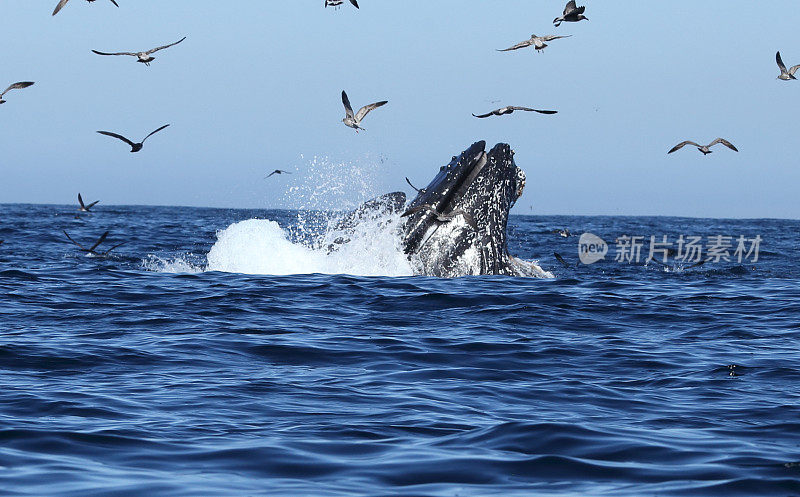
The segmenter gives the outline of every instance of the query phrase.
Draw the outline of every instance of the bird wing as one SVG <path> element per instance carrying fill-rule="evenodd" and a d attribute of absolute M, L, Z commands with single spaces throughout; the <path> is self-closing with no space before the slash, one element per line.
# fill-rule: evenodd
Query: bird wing
<path fill-rule="evenodd" d="M 734 151 L 738 152 L 738 150 L 733 144 L 726 140 L 722 138 L 717 138 L 709 144 L 709 148 L 710 147 L 718 143 L 720 143 L 724 145 Z"/>
<path fill-rule="evenodd" d="M 358 9 L 359 7 L 357 1 L 358 0 L 350 0 L 350 3 L 356 7 Z"/>
<path fill-rule="evenodd" d="M 85 207 L 87 211 L 92 208 L 92 207 L 98 203 L 99 203 L 99 200 L 91 203 L 87 206 Z"/>
<path fill-rule="evenodd" d="M 52 14 L 52 16 L 54 16 L 66 5 L 69 0 L 60 0 L 58 4 L 56 6 Z"/>
<path fill-rule="evenodd" d="M 575 0 L 570 0 L 566 5 L 562 14 L 566 16 L 569 12 L 570 12 L 577 9 L 577 8 Z"/>
<path fill-rule="evenodd" d="M 789 67 L 788 73 L 793 76 L 800 67 L 800 64 L 793 66 L 790 69 Z"/>
<path fill-rule="evenodd" d="M 474 112 L 472 115 L 477 118 L 484 118 L 489 117 L 495 114 L 498 111 L 494 110 L 496 111 L 491 111 L 487 113 L 479 115 L 475 115 Z"/>
<path fill-rule="evenodd" d="M 348 97 L 345 91 L 343 89 L 342 94 L 342 101 L 344 105 L 346 113 L 348 117 L 354 118 L 354 114 Z"/>
<path fill-rule="evenodd" d="M 92 247 L 87 250 L 90 252 L 94 252 L 94 251 L 106 238 L 109 234 L 109 231 L 105 231 L 101 236 L 95 243 Z"/>
<path fill-rule="evenodd" d="M 8 91 L 16 89 L 20 89 L 28 87 L 34 84 L 34 82 L 17 82 L 12 84 L 1 93 L 0 92 L 0 97 L 1 97 L 7 93 Z"/>
<path fill-rule="evenodd" d="M 142 143 L 144 143 L 146 139 L 153 135 L 154 134 L 164 129 L 169 126 L 170 126 L 170 124 L 166 124 L 162 126 L 148 134 L 142 141 Z"/>
<path fill-rule="evenodd" d="M 80 193 L 79 192 L 78 197 L 79 203 L 81 208 L 86 209 L 86 208 L 83 201 Z"/>
<path fill-rule="evenodd" d="M 375 102 L 360 108 L 358 112 L 356 113 L 355 120 L 359 122 L 371 111 L 388 103 L 388 101 L 382 101 L 378 102 Z"/>
<path fill-rule="evenodd" d="M 556 111 L 546 110 L 542 110 L 525 107 L 517 106 L 510 106 L 509 108 L 513 110 L 531 111 L 543 114 L 554 114 L 558 112 Z"/>
<path fill-rule="evenodd" d="M 504 49 L 496 50 L 499 51 L 509 51 L 527 47 L 535 43 L 533 39 L 530 39 L 516 44 L 508 48 Z"/>
<path fill-rule="evenodd" d="M 123 241 L 123 242 L 120 243 L 113 246 L 104 252 L 103 253 L 104 256 L 108 255 L 110 252 L 119 247 L 123 245 L 128 242 Z"/>
<path fill-rule="evenodd" d="M 547 35 L 541 38 L 545 41 L 551 41 L 557 39 L 569 37 L 573 36 L 571 35 Z"/>
<path fill-rule="evenodd" d="M 114 56 L 118 55 L 122 55 L 137 56 L 137 54 L 132 52 L 124 52 L 108 53 L 95 50 L 90 50 L 94 53 L 100 55 L 106 55 L 106 56 L 110 55 L 114 55 Z"/>
<path fill-rule="evenodd" d="M 682 142 L 678 144 L 668 151 L 668 154 L 672 153 L 680 149 L 686 145 L 688 144 L 700 147 L 700 145 L 692 141 L 687 140 Z"/>
<path fill-rule="evenodd" d="M 145 52 L 148 55 L 156 52 L 163 49 L 176 45 L 180 43 L 186 39 L 186 35 L 184 37 L 176 42 L 162 46 L 157 47 Z"/>
<path fill-rule="evenodd" d="M 110 0 L 116 7 L 120 7 L 119 6 L 115 0 Z"/>
<path fill-rule="evenodd" d="M 134 143 L 132 142 L 128 139 L 121 135 L 114 133 L 106 131 L 96 131 L 99 133 L 104 135 L 113 137 L 123 141 L 132 147 L 134 146 Z"/>
<path fill-rule="evenodd" d="M 422 204 L 422 205 L 406 210 L 400 217 L 406 217 L 417 213 L 424 210 L 431 212 L 435 214 L 438 214 L 436 210 L 429 204 Z"/>
<path fill-rule="evenodd" d="M 776 61 L 778 66 L 782 73 L 787 72 L 786 68 L 783 62 L 779 51 L 777 52 L 776 53 Z"/>
<path fill-rule="evenodd" d="M 62 230 L 63 232 L 70 241 L 81 249 L 81 250 L 85 251 L 88 249 L 86 249 L 81 245 L 73 239 L 71 237 L 65 230 Z"/>

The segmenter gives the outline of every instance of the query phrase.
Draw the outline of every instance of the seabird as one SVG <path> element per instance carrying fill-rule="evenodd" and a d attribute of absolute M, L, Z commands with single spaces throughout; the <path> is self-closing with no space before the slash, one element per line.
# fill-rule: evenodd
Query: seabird
<path fill-rule="evenodd" d="M 7 102 L 2 98 L 6 93 L 12 90 L 26 88 L 34 84 L 34 82 L 17 82 L 12 84 L 1 93 L 0 94 L 0 104 Z"/>
<path fill-rule="evenodd" d="M 424 210 L 434 215 L 437 221 L 442 222 L 447 222 L 452 220 L 459 215 L 463 216 L 468 225 L 477 232 L 479 231 L 477 224 L 472 216 L 462 209 L 456 209 L 446 214 L 441 213 L 429 204 L 424 204 L 408 210 L 400 216 L 403 218 Z"/>
<path fill-rule="evenodd" d="M 283 170 L 276 169 L 265 177 L 264 179 L 266 179 L 276 174 L 292 174 L 291 172 Z"/>
<path fill-rule="evenodd" d="M 540 110 L 526 107 L 514 106 L 507 106 L 499 109 L 494 110 L 485 114 L 478 115 L 472 114 L 475 117 L 480 118 L 484 118 L 489 117 L 493 115 L 500 116 L 507 114 L 510 114 L 517 110 L 526 111 L 531 111 L 543 114 L 554 114 L 558 111 L 546 110 Z"/>
<path fill-rule="evenodd" d="M 143 145 L 147 138 L 169 126 L 171 124 L 166 124 L 157 129 L 146 136 L 142 141 L 138 143 L 134 143 L 130 140 L 118 134 L 106 131 L 97 131 L 98 133 L 116 138 L 130 145 L 132 149 L 131 153 L 140 151 L 143 147 Z"/>
<path fill-rule="evenodd" d="M 571 235 L 570 231 L 569 230 L 565 228 L 566 229 L 558 229 L 551 231 L 551 233 L 559 235 L 563 237 L 570 237 Z"/>
<path fill-rule="evenodd" d="M 338 7 L 342 5 L 343 4 L 343 0 L 324 0 L 324 7 L 332 6 L 333 7 Z M 358 0 L 350 0 L 350 3 L 358 9 L 359 7 L 357 1 Z"/>
<path fill-rule="evenodd" d="M 109 234 L 109 231 L 104 232 L 99 239 L 95 242 L 93 246 L 87 249 L 73 239 L 71 237 L 66 231 L 63 231 L 67 238 L 74 244 L 79 247 L 80 250 L 89 254 L 99 257 L 107 257 L 111 251 L 124 244 L 125 242 L 120 243 L 111 247 L 111 248 L 104 252 L 98 252 L 95 250 L 106 238 Z"/>
<path fill-rule="evenodd" d="M 668 155 L 680 149 L 686 145 L 692 145 L 696 147 L 701 152 L 705 155 L 712 153 L 710 149 L 713 145 L 720 143 L 724 145 L 734 151 L 738 153 L 738 149 L 732 144 L 728 141 L 722 138 L 718 138 L 713 141 L 707 145 L 700 145 L 692 141 L 687 140 L 682 142 L 678 144 L 668 151 Z"/>
<path fill-rule="evenodd" d="M 787 69 L 783 62 L 779 50 L 776 54 L 776 61 L 778 65 L 781 73 L 776 79 L 785 80 L 793 80 L 797 79 L 794 75 L 796 71 L 800 68 L 800 64 L 793 66 L 787 70 Z"/>
<path fill-rule="evenodd" d="M 346 92 L 343 89 L 342 94 L 342 101 L 344 105 L 346 113 L 346 117 L 342 120 L 345 125 L 354 129 L 358 132 L 358 130 L 366 130 L 359 126 L 364 117 L 371 111 L 388 103 L 388 101 L 382 101 L 370 104 L 360 108 L 357 113 L 354 114 L 353 110 Z"/>
<path fill-rule="evenodd" d="M 137 57 L 137 62 L 144 63 L 147 67 L 156 58 L 151 56 L 151 54 L 163 49 L 171 47 L 180 43 L 186 39 L 186 36 L 176 42 L 154 48 L 148 51 L 136 52 L 125 52 L 109 53 L 92 50 L 95 54 L 102 55 L 128 55 Z"/>
<path fill-rule="evenodd" d="M 563 258 L 559 253 L 555 252 L 554 251 L 554 256 L 560 264 L 561 263 L 565 268 L 569 268 L 570 266 Z"/>
<path fill-rule="evenodd" d="M 54 16 L 66 5 L 69 0 L 60 0 L 56 7 L 55 8 L 52 14 L 52 16 Z M 120 7 L 119 6 L 115 0 L 110 0 L 116 7 Z M 93 2 L 96 0 L 86 0 L 89 2 Z"/>
<path fill-rule="evenodd" d="M 87 205 L 85 205 L 80 193 L 78 195 L 79 206 L 78 210 L 82 212 L 90 212 L 90 209 L 99 202 L 99 200 L 91 203 Z"/>
<path fill-rule="evenodd" d="M 570 0 L 565 7 L 562 16 L 553 20 L 554 24 L 557 28 L 563 22 L 577 22 L 581 20 L 587 20 L 589 19 L 582 14 L 585 12 L 585 6 L 577 7 L 575 0 Z"/>
<path fill-rule="evenodd" d="M 553 35 L 539 36 L 532 34 L 530 39 L 519 43 L 509 48 L 498 50 L 496 51 L 510 51 L 528 47 L 529 46 L 533 45 L 536 51 L 540 52 L 544 50 L 544 48 L 548 46 L 545 42 L 551 41 L 557 39 L 569 37 L 573 35 L 567 35 L 561 36 Z"/>

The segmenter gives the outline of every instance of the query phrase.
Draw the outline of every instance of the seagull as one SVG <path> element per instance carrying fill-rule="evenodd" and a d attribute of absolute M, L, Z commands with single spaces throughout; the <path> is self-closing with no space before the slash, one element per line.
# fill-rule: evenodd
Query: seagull
<path fill-rule="evenodd" d="M 332 6 L 333 7 L 338 7 L 342 5 L 343 4 L 343 0 L 324 0 L 324 7 Z M 349 0 L 351 4 L 357 8 L 358 9 L 359 7 L 357 1 L 358 0 Z"/>
<path fill-rule="evenodd" d="M 800 65 L 796 65 L 787 70 L 783 62 L 779 50 L 776 54 L 776 60 L 780 70 L 781 74 L 776 78 L 783 80 L 793 80 L 797 79 L 794 75 L 796 71 L 800 68 Z"/>
<path fill-rule="evenodd" d="M 668 155 L 680 149 L 686 145 L 692 145 L 696 147 L 701 152 L 705 155 L 712 153 L 710 149 L 713 145 L 720 143 L 724 145 L 734 151 L 738 153 L 738 149 L 732 144 L 728 141 L 722 138 L 718 138 L 707 145 L 700 145 L 692 141 L 687 140 L 682 142 L 678 144 L 668 151 Z"/>
<path fill-rule="evenodd" d="M 442 222 L 452 221 L 456 216 L 461 215 L 472 229 L 477 232 L 479 231 L 477 224 L 472 216 L 462 209 L 456 209 L 447 214 L 440 213 L 431 204 L 424 204 L 410 209 L 401 215 L 401 217 L 406 217 L 421 211 L 426 211 L 434 215 L 437 221 Z"/>
<path fill-rule="evenodd" d="M 78 195 L 79 206 L 78 210 L 82 212 L 90 212 L 90 209 L 99 202 L 99 200 L 93 202 L 88 205 L 85 205 L 80 193 Z"/>
<path fill-rule="evenodd" d="M 497 50 L 502 52 L 520 49 L 533 45 L 537 52 L 541 52 L 548 46 L 545 42 L 551 41 L 557 39 L 569 37 L 573 35 L 567 35 L 561 36 L 553 35 L 539 36 L 532 34 L 530 39 L 519 43 L 511 47 L 505 49 Z"/>
<path fill-rule="evenodd" d="M 113 246 L 105 252 L 98 252 L 95 250 L 106 238 L 109 234 L 109 231 L 104 232 L 100 237 L 94 244 L 93 246 L 87 249 L 70 237 L 70 235 L 65 231 L 63 231 L 67 238 L 74 244 L 80 248 L 80 250 L 87 253 L 87 255 L 92 255 L 98 257 L 107 257 L 111 251 L 125 243 L 123 242 Z"/>
<path fill-rule="evenodd" d="M 137 62 L 143 63 L 149 67 L 151 62 L 156 58 L 151 56 L 151 54 L 163 49 L 171 47 L 180 43 L 186 39 L 186 35 L 184 37 L 176 42 L 154 48 L 148 51 L 136 52 L 125 52 L 109 53 L 92 50 L 95 54 L 102 55 L 128 55 L 137 57 Z"/>
<path fill-rule="evenodd" d="M 493 115 L 502 116 L 500 115 L 510 114 L 517 110 L 526 111 L 531 111 L 543 114 L 554 114 L 558 111 L 546 110 L 540 110 L 526 107 L 514 106 L 507 106 L 489 112 L 485 114 L 478 115 L 472 114 L 475 117 L 480 118 L 484 118 L 489 117 Z"/>
<path fill-rule="evenodd" d="M 146 139 L 158 132 L 171 125 L 170 124 L 166 124 L 157 129 L 146 136 L 142 141 L 138 143 L 134 143 L 128 139 L 118 134 L 106 131 L 97 131 L 98 133 L 116 138 L 123 141 L 129 145 L 130 145 L 132 149 L 131 152 L 137 152 L 141 150 Z"/>
<path fill-rule="evenodd" d="M 366 130 L 359 126 L 364 117 L 371 111 L 386 104 L 389 101 L 382 101 L 370 104 L 360 108 L 357 113 L 354 114 L 353 110 L 346 92 L 343 89 L 342 94 L 342 101 L 344 105 L 346 113 L 346 117 L 342 120 L 345 125 L 354 129 L 358 132 L 358 130 Z"/>
<path fill-rule="evenodd" d="M 11 90 L 26 88 L 34 84 L 34 82 L 17 82 L 12 84 L 1 93 L 0 94 L 0 105 L 6 102 L 2 97 Z"/>
<path fill-rule="evenodd" d="M 276 174 L 292 174 L 291 172 L 283 170 L 276 169 L 265 177 L 264 179 L 266 179 Z"/>
<path fill-rule="evenodd" d="M 569 230 L 565 228 L 566 229 L 560 229 L 552 230 L 551 233 L 559 235 L 562 237 L 570 237 L 571 235 L 570 231 Z"/>
<path fill-rule="evenodd" d="M 587 20 L 589 19 L 582 14 L 585 12 L 585 6 L 577 7 L 575 0 L 570 0 L 565 7 L 562 16 L 553 20 L 554 24 L 557 28 L 563 22 L 577 22 L 581 20 Z"/>
<path fill-rule="evenodd" d="M 52 16 L 54 16 L 66 5 L 69 0 L 60 0 L 56 7 L 55 8 L 52 14 Z M 115 6 L 119 7 L 119 6 L 115 0 L 110 0 Z M 93 2 L 96 0 L 86 0 L 89 2 Z"/>

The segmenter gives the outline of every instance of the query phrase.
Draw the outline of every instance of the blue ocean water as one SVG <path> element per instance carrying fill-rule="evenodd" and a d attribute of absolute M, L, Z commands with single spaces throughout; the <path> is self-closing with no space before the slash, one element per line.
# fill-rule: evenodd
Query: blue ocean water
<path fill-rule="evenodd" d="M 331 266 L 318 254 L 259 231 L 266 221 L 247 224 L 256 231 L 223 248 L 216 236 L 240 220 L 276 220 L 292 241 L 302 241 L 297 212 L 101 206 L 92 214 L 75 215 L 74 206 L 4 205 L 0 230 L 0 414 L 0 495 L 18 496 L 407 495 L 411 496 L 726 495 L 800 495 L 800 270 L 795 260 L 800 221 L 617 217 L 512 216 L 509 229 L 512 255 L 535 260 L 555 278 L 371 276 L 336 274 L 244 274 L 212 270 L 206 255 L 214 249 L 225 267 L 283 267 L 372 267 L 403 273 L 390 256 L 373 263 L 368 253 L 346 253 Z M 762 237 L 758 261 L 711 261 L 697 268 L 613 261 L 614 239 L 624 235 L 677 239 L 681 235 Z M 550 233 L 560 228 L 597 234 L 612 245 L 608 258 L 591 265 L 578 264 L 578 239 Z M 109 258 L 84 257 L 61 231 L 89 246 L 105 229 L 112 231 L 104 247 L 125 241 Z M 558 263 L 552 253 L 559 252 L 570 267 Z"/>

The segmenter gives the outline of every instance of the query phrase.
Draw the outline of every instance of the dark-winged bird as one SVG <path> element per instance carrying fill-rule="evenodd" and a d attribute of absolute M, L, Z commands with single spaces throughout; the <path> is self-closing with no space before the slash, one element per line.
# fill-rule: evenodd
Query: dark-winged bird
<path fill-rule="evenodd" d="M 357 113 L 354 114 L 353 110 L 346 92 L 343 89 L 342 94 L 342 100 L 346 113 L 346 117 L 342 120 L 345 125 L 354 129 L 358 132 L 358 130 L 366 130 L 359 126 L 364 117 L 371 111 L 388 103 L 388 101 L 382 101 L 373 103 L 360 108 Z"/>
<path fill-rule="evenodd" d="M 333 7 L 338 7 L 342 5 L 344 0 L 324 0 L 324 7 L 332 6 Z M 359 7 L 357 1 L 358 0 L 350 0 L 350 3 L 358 9 Z"/>
<path fill-rule="evenodd" d="M 79 205 L 78 210 L 82 212 L 90 212 L 90 209 L 99 202 L 99 200 L 91 203 L 87 205 L 85 205 L 80 193 L 79 192 L 78 197 Z"/>
<path fill-rule="evenodd" d="M 475 117 L 480 118 L 484 118 L 489 117 L 493 115 L 500 116 L 507 114 L 510 114 L 517 110 L 526 111 L 531 111 L 543 114 L 554 114 L 558 111 L 546 110 L 540 110 L 526 107 L 514 106 L 507 106 L 489 112 L 485 114 L 478 115 L 472 114 Z"/>
<path fill-rule="evenodd" d="M 778 65 L 780 70 L 780 74 L 776 79 L 787 80 L 795 80 L 797 79 L 794 75 L 800 66 L 798 65 L 793 66 L 787 70 L 787 69 L 783 62 L 779 50 L 776 54 L 776 61 Z"/>
<path fill-rule="evenodd" d="M 266 179 L 276 174 L 292 174 L 291 172 L 283 170 L 276 169 L 265 177 L 264 179 Z"/>
<path fill-rule="evenodd" d="M 54 16 L 66 5 L 69 0 L 60 0 L 56 7 L 55 8 L 52 14 Z M 119 6 L 115 0 L 110 0 L 115 6 L 119 7 Z M 86 0 L 89 2 L 93 2 L 96 0 Z"/>
<path fill-rule="evenodd" d="M 63 231 L 67 238 L 74 244 L 79 247 L 80 250 L 87 253 L 87 255 L 92 255 L 98 257 L 107 257 L 111 251 L 124 244 L 126 242 L 123 242 L 113 246 L 104 252 L 98 252 L 95 250 L 106 238 L 109 234 L 109 231 L 104 232 L 100 237 L 94 244 L 94 245 L 87 249 L 73 239 L 71 237 L 66 231 Z"/>
<path fill-rule="evenodd" d="M 689 140 L 684 141 L 678 144 L 668 151 L 668 155 L 680 149 L 686 145 L 692 145 L 696 147 L 705 156 L 713 152 L 709 148 L 719 143 L 724 145 L 734 151 L 738 153 L 738 149 L 732 144 L 728 141 L 722 138 L 718 138 L 713 141 L 707 145 L 701 145 Z"/>
<path fill-rule="evenodd" d="M 156 58 L 151 56 L 151 54 L 164 49 L 171 47 L 180 43 L 186 39 L 186 35 L 184 37 L 176 42 L 154 48 L 148 51 L 136 52 L 119 52 L 113 53 L 101 52 L 96 50 L 92 50 L 93 53 L 100 55 L 125 55 L 137 57 L 137 62 L 144 63 L 147 67 Z"/>
<path fill-rule="evenodd" d="M 577 22 L 581 20 L 587 20 L 589 19 L 582 14 L 585 12 L 585 6 L 577 7 L 575 0 L 570 0 L 565 7 L 562 16 L 557 18 L 553 22 L 557 28 L 563 22 Z"/>
<path fill-rule="evenodd" d="M 146 139 L 169 126 L 171 124 L 166 124 L 155 130 L 146 136 L 142 141 L 138 143 L 134 143 L 130 140 L 123 136 L 118 134 L 106 131 L 96 131 L 99 133 L 104 135 L 113 137 L 125 142 L 131 147 L 131 152 L 137 152 L 141 150 Z"/>
<path fill-rule="evenodd" d="M 33 85 L 35 82 L 17 82 L 12 84 L 1 93 L 0 94 L 0 104 L 7 102 L 2 98 L 6 93 L 12 90 L 26 88 Z"/>

